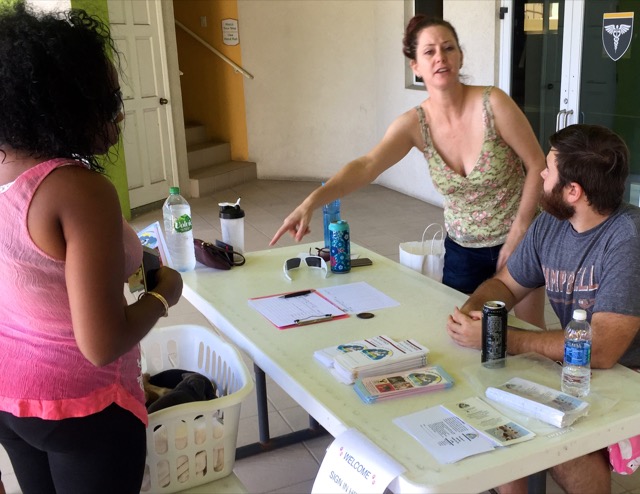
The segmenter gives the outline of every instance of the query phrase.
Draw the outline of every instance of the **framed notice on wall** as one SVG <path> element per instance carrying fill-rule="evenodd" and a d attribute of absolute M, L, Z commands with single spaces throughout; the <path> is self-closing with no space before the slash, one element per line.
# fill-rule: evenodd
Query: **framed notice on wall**
<path fill-rule="evenodd" d="M 239 38 L 238 19 L 222 19 L 222 27 L 223 41 L 225 45 L 233 46 L 239 44 Z"/>

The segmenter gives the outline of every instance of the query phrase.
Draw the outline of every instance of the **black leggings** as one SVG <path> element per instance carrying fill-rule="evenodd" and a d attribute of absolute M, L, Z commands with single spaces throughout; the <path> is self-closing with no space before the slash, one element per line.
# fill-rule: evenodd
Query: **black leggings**
<path fill-rule="evenodd" d="M 23 494 L 67 494 L 97 493 L 114 494 L 139 493 L 142 482 L 146 451 L 146 436 L 144 424 L 130 412 L 112 404 L 103 411 L 86 417 L 57 420 L 46 420 L 31 417 L 19 418 L 5 412 L 0 412 L 0 442 L 8 453 Z"/>

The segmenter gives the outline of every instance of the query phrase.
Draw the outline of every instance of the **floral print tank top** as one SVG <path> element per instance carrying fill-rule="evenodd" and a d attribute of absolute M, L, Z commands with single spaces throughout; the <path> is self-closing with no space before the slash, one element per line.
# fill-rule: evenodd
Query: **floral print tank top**
<path fill-rule="evenodd" d="M 471 172 L 465 178 L 447 165 L 433 145 L 423 109 L 420 105 L 416 107 L 425 146 L 423 152 L 428 164 L 432 181 L 435 187 L 444 197 L 444 212 L 445 228 L 450 238 L 463 247 L 478 248 L 500 245 L 504 242 L 515 217 L 519 206 L 525 178 L 525 169 L 520 158 L 495 130 L 494 118 L 488 97 L 493 87 L 486 87 L 483 93 L 483 117 L 484 139 L 480 154 Z"/>

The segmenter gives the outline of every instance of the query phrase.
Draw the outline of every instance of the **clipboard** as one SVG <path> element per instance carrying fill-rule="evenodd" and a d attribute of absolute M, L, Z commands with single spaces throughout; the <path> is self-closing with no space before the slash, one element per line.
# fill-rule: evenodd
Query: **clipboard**
<path fill-rule="evenodd" d="M 248 304 L 258 311 L 279 329 L 284 329 L 335 320 L 350 316 L 314 289 L 300 291 L 292 292 L 249 299 Z"/>

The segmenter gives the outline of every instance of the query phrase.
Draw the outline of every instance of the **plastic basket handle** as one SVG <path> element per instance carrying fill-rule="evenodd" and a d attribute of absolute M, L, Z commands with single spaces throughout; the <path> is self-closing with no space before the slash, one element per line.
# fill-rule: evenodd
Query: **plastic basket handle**
<path fill-rule="evenodd" d="M 425 229 L 422 236 L 422 245 L 424 245 L 425 241 L 425 236 L 427 232 L 431 227 L 435 226 L 439 228 L 435 233 L 431 239 L 432 243 L 431 244 L 431 254 L 433 254 L 433 242 L 437 239 L 438 235 L 440 236 L 440 240 L 442 240 L 444 236 L 444 230 L 442 225 L 438 223 L 430 223 Z"/>

